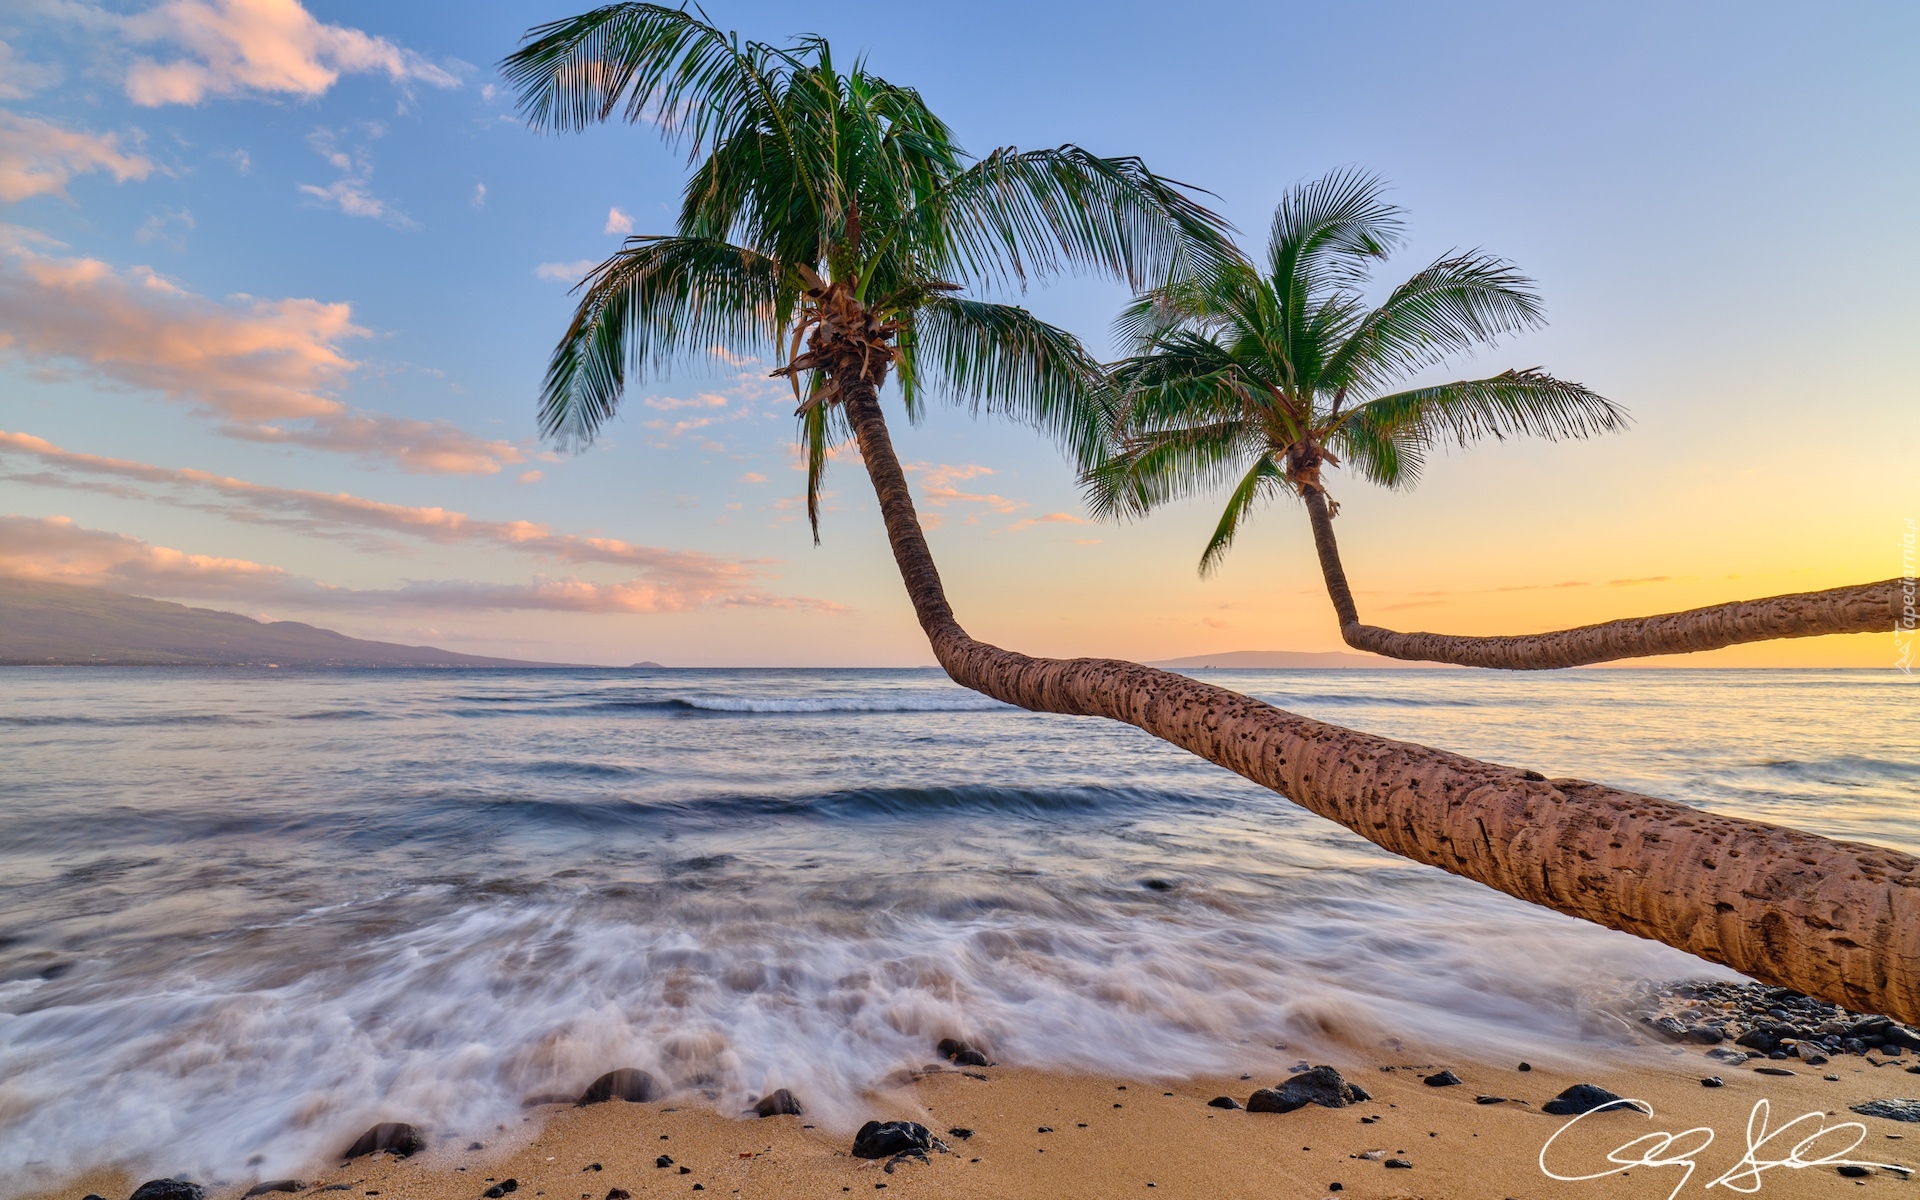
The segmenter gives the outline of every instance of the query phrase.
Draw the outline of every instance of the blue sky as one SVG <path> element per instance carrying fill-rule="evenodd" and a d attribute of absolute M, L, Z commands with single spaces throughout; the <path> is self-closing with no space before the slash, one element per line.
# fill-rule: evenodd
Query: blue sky
<path fill-rule="evenodd" d="M 492 69 L 531 24 L 577 11 L 571 4 L 25 0 L 0 15 L 0 571 L 106 586 L 454 649 L 601 663 L 927 663 L 855 463 L 836 470 L 822 548 L 812 548 L 797 506 L 790 402 L 749 363 L 638 389 L 599 447 L 561 459 L 536 442 L 533 398 L 578 266 L 668 224 L 685 165 L 642 126 L 551 138 L 526 131 Z M 1920 12 L 1910 5 L 1185 4 L 733 5 L 710 5 L 715 22 L 769 40 L 811 31 L 925 94 L 972 150 L 1076 142 L 1209 189 L 1254 249 L 1283 190 L 1341 165 L 1378 171 L 1408 211 L 1412 244 L 1383 273 L 1390 283 L 1455 245 L 1511 257 L 1541 284 L 1553 325 L 1454 368 L 1544 365 L 1632 409 L 1633 432 L 1581 446 L 1510 443 L 1444 456 L 1411 495 L 1335 481 L 1362 611 L 1384 623 L 1467 632 L 1516 631 L 1895 575 L 1902 522 L 1920 513 L 1914 345 Z M 961 615 L 976 632 L 1034 652 L 1141 656 L 1338 645 L 1299 512 L 1277 504 L 1206 582 L 1193 571 L 1217 496 L 1124 527 L 1085 524 L 1067 463 L 1029 431 L 950 412 L 897 432 Z M 1022 301 L 1104 349 L 1118 289 L 1074 279 L 1031 291 Z M 1713 662 L 1880 662 L 1884 641 L 1854 637 L 1725 652 Z"/>

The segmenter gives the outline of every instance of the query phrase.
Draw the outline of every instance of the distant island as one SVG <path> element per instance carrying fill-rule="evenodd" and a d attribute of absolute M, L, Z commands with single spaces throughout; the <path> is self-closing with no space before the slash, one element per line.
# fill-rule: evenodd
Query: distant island
<path fill-rule="evenodd" d="M 1243 650 L 1157 661 L 1145 665 L 1164 669 L 1181 670 L 1213 668 L 1264 669 L 1337 668 L 1432 668 L 1439 664 L 1398 660 L 1374 655 L 1343 652 L 1308 652 Z"/>
<path fill-rule="evenodd" d="M 0 578 L 0 665 L 161 665 L 307 668 L 444 667 L 526 668 L 576 665 L 466 655 L 434 648 L 362 640 L 295 621 L 262 622 L 240 614 L 193 607 L 94 588 Z"/>

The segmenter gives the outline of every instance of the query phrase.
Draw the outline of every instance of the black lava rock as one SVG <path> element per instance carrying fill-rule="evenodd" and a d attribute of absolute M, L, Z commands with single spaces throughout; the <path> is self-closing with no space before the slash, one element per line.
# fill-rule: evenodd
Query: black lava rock
<path fill-rule="evenodd" d="M 426 1148 L 426 1140 L 412 1124 L 389 1122 L 377 1124 L 363 1133 L 341 1156 L 347 1160 L 378 1152 L 388 1152 L 398 1157 L 407 1157 Z"/>
<path fill-rule="evenodd" d="M 1386 1168 L 1395 1169 L 1411 1169 L 1413 1165 L 1410 1160 L 1403 1158 L 1388 1158 L 1383 1164 Z"/>
<path fill-rule="evenodd" d="M 255 1185 L 245 1193 L 243 1199 L 273 1193 L 294 1193 L 304 1190 L 306 1185 L 303 1181 L 295 1179 L 282 1179 L 261 1182 Z"/>
<path fill-rule="evenodd" d="M 1686 1032 L 1686 1039 L 1697 1044 L 1710 1045 L 1717 1045 L 1726 1039 L 1722 1030 L 1706 1025 L 1700 1025 L 1689 1028 Z"/>
<path fill-rule="evenodd" d="M 485 1190 L 482 1194 L 488 1200 L 498 1200 L 506 1194 L 505 1190 L 498 1185 L 494 1185 Z"/>
<path fill-rule="evenodd" d="M 1229 1096 L 1218 1096 L 1207 1102 L 1209 1107 L 1230 1110 L 1237 1110 L 1242 1107 L 1235 1099 Z"/>
<path fill-rule="evenodd" d="M 1463 1081 L 1453 1072 L 1449 1069 L 1426 1077 L 1423 1082 L 1430 1087 L 1440 1087 L 1460 1085 Z"/>
<path fill-rule="evenodd" d="M 656 1097 L 658 1090 L 655 1080 L 645 1071 L 632 1068 L 622 1068 L 607 1073 L 595 1080 L 581 1095 L 576 1103 L 582 1106 L 614 1100 L 633 1102 L 648 1102 Z"/>
<path fill-rule="evenodd" d="M 1522 1072 L 1530 1072 L 1532 1069 L 1531 1064 L 1527 1062 L 1521 1062 L 1516 1069 Z"/>
<path fill-rule="evenodd" d="M 752 1108 L 762 1118 L 780 1115 L 801 1115 L 804 1109 L 788 1089 L 781 1088 L 758 1100 Z"/>
<path fill-rule="evenodd" d="M 657 1169 L 663 1169 L 674 1165 L 674 1160 L 668 1155 L 662 1154 L 656 1158 L 655 1165 Z"/>
<path fill-rule="evenodd" d="M 1754 1073 L 1772 1076 L 1792 1076 L 1797 1073 L 1787 1068 L 1775 1067 L 1764 1067 L 1754 1067 Z"/>
<path fill-rule="evenodd" d="M 1864 1166 L 1850 1163 L 1837 1166 L 1836 1171 L 1841 1177 L 1856 1178 L 1866 1177 L 1872 1174 L 1871 1170 Z"/>
<path fill-rule="evenodd" d="M 1364 1090 L 1344 1080 L 1333 1067 L 1321 1065 L 1293 1077 L 1277 1088 L 1265 1088 L 1255 1091 L 1247 1102 L 1247 1111 L 1283 1113 L 1294 1111 L 1310 1103 L 1333 1109 L 1371 1099 Z"/>
<path fill-rule="evenodd" d="M 1851 1106 L 1851 1111 L 1864 1115 L 1873 1116 L 1903 1122 L 1920 1122 L 1920 1100 L 1908 1099 L 1879 1099 Z"/>
<path fill-rule="evenodd" d="M 182 1179 L 159 1179 L 143 1183 L 132 1195 L 131 1200 L 204 1200 L 206 1190 L 199 1185 Z"/>
<path fill-rule="evenodd" d="M 1542 1106 L 1542 1112 L 1554 1115 L 1579 1115 L 1610 1105 L 1623 1111 L 1632 1106 L 1618 1103 L 1623 1099 L 1616 1094 L 1592 1084 L 1575 1084 Z"/>
<path fill-rule="evenodd" d="M 974 1135 L 974 1131 L 970 1128 L 960 1127 L 955 1127 L 948 1130 L 949 1135 L 960 1140 L 968 1140 Z"/>
<path fill-rule="evenodd" d="M 628 1190 L 620 1188 L 611 1188 L 607 1194 L 604 1200 L 632 1200 L 631 1194 Z"/>
<path fill-rule="evenodd" d="M 898 1154 L 916 1150 L 925 1151 L 932 1147 L 933 1137 L 925 1127 L 915 1122 L 901 1121 L 884 1122 L 868 1121 L 857 1131 L 852 1147 L 852 1154 L 856 1157 L 868 1159 L 890 1158 Z"/>
<path fill-rule="evenodd" d="M 1724 1080 L 1720 1077 L 1714 1076 L 1701 1079 L 1702 1086 L 1708 1088 L 1719 1088 L 1724 1086 Z"/>
<path fill-rule="evenodd" d="M 947 1060 L 963 1066 L 986 1066 L 991 1065 L 984 1052 L 966 1042 L 951 1038 L 943 1038 L 937 1043 L 936 1050 Z"/>
<path fill-rule="evenodd" d="M 1476 1097 L 1476 1104 L 1483 1105 L 1491 1105 L 1505 1103 L 1508 1098 L 1490 1095 L 1481 1095 Z"/>

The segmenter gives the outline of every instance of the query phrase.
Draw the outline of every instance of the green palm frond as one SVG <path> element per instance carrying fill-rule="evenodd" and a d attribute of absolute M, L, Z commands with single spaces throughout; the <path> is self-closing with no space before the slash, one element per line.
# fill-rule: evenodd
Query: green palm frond
<path fill-rule="evenodd" d="M 1236 258 L 1224 220 L 1195 201 L 1186 186 L 1155 175 L 1136 157 L 1102 158 L 1072 144 L 1050 149 L 1022 151 L 1009 147 L 996 150 L 956 177 L 922 209 L 922 237 L 940 253 L 933 263 L 944 277 L 994 285 L 1069 270 L 1095 270 L 1124 280 L 1137 290 L 1210 274 Z"/>
<path fill-rule="evenodd" d="M 978 411 L 1007 415 L 1049 433 L 1084 464 L 1097 460 L 1104 444 L 1103 412 L 1099 402 L 1103 379 L 1100 367 L 1071 334 L 1045 323 L 1020 307 L 942 296 L 926 300 L 914 311 L 911 336 L 901 341 L 903 363 L 900 375 L 904 386 L 920 391 L 938 389 Z"/>
<path fill-rule="evenodd" d="M 1400 210 L 1381 198 L 1386 186 L 1377 176 L 1353 170 L 1341 170 L 1291 190 L 1276 208 L 1270 230 L 1268 264 L 1271 281 L 1290 310 L 1301 313 L 1324 298 L 1328 291 L 1355 288 L 1364 284 L 1372 262 L 1384 257 L 1401 239 L 1403 224 Z"/>
<path fill-rule="evenodd" d="M 1270 455 L 1262 455 L 1253 464 L 1230 495 L 1225 509 L 1200 559 L 1198 571 L 1204 577 L 1216 570 L 1238 533 L 1245 519 L 1260 500 L 1276 491 L 1286 490 L 1288 486 L 1284 471 L 1275 463 Z"/>
<path fill-rule="evenodd" d="M 757 122 L 779 132 L 785 123 L 778 95 L 795 62 L 790 52 L 725 33 L 692 12 L 648 3 L 616 3 L 534 28 L 522 47 L 499 64 L 522 112 L 535 128 L 562 131 L 584 129 L 621 113 L 628 122 L 653 122 L 670 141 L 688 144 L 690 161 L 706 146 Z"/>
<path fill-rule="evenodd" d="M 1239 417 L 1225 420 L 1139 434 L 1081 475 L 1090 510 L 1098 518 L 1142 516 L 1171 499 L 1218 486 L 1239 474 L 1249 454 L 1262 455 L 1266 451 L 1257 426 Z"/>
<path fill-rule="evenodd" d="M 540 423 L 543 434 L 566 444 L 586 445 L 615 411 L 630 375 L 635 382 L 664 376 L 676 360 L 720 346 L 740 355 L 767 356 L 777 352 L 780 332 L 788 326 L 799 289 L 772 260 L 745 249 L 707 238 L 633 238 L 626 248 L 600 264 L 580 285 L 583 294 L 570 327 L 553 354 L 542 389 Z"/>
<path fill-rule="evenodd" d="M 1391 379 L 1440 362 L 1455 353 L 1495 342 L 1501 334 L 1518 332 L 1544 324 L 1544 308 L 1532 282 L 1507 261 L 1477 251 L 1444 256 L 1397 287 L 1384 303 L 1360 320 L 1328 355 L 1323 380 L 1327 386 L 1377 386 Z"/>
<path fill-rule="evenodd" d="M 1628 417 L 1624 410 L 1579 383 L 1558 379 L 1538 369 L 1510 370 L 1490 378 L 1452 382 L 1400 392 L 1370 401 L 1345 416 L 1335 433 L 1357 429 L 1362 437 L 1416 438 L 1424 445 L 1449 438 L 1464 446 L 1481 437 L 1500 439 L 1510 435 L 1530 435 L 1550 439 L 1579 438 L 1626 429 Z"/>

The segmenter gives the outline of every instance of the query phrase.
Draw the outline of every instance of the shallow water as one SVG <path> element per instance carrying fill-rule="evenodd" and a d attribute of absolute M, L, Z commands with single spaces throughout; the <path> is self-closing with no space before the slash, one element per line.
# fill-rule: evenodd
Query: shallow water
<path fill-rule="evenodd" d="M 1582 1051 L 1582 1000 L 1611 981 L 1727 974 L 1675 951 L 1548 913 L 1387 853 L 1251 784 L 1125 726 L 1011 710 L 926 671 L 295 671 L 0 670 L 0 1191 L 15 1192 L 101 1158 L 204 1179 L 292 1173 L 378 1119 L 410 1119 L 451 1135 L 515 1123 L 523 1096 L 576 1091 L 605 1068 L 634 1064 L 727 1111 L 770 1087 L 793 1086 L 823 1125 L 861 1120 L 858 1093 L 952 1033 L 984 1043 L 1004 1062 L 1170 1075 L 1290 1064 L 1328 1037 L 1408 1036 L 1541 1056 Z M 1201 676 L 1311 716 L 1559 775 L 1578 776 L 1827 834 L 1920 851 L 1920 692 L 1894 672 L 1588 671 L 1531 676 L 1435 671 L 1200 671 Z"/>

